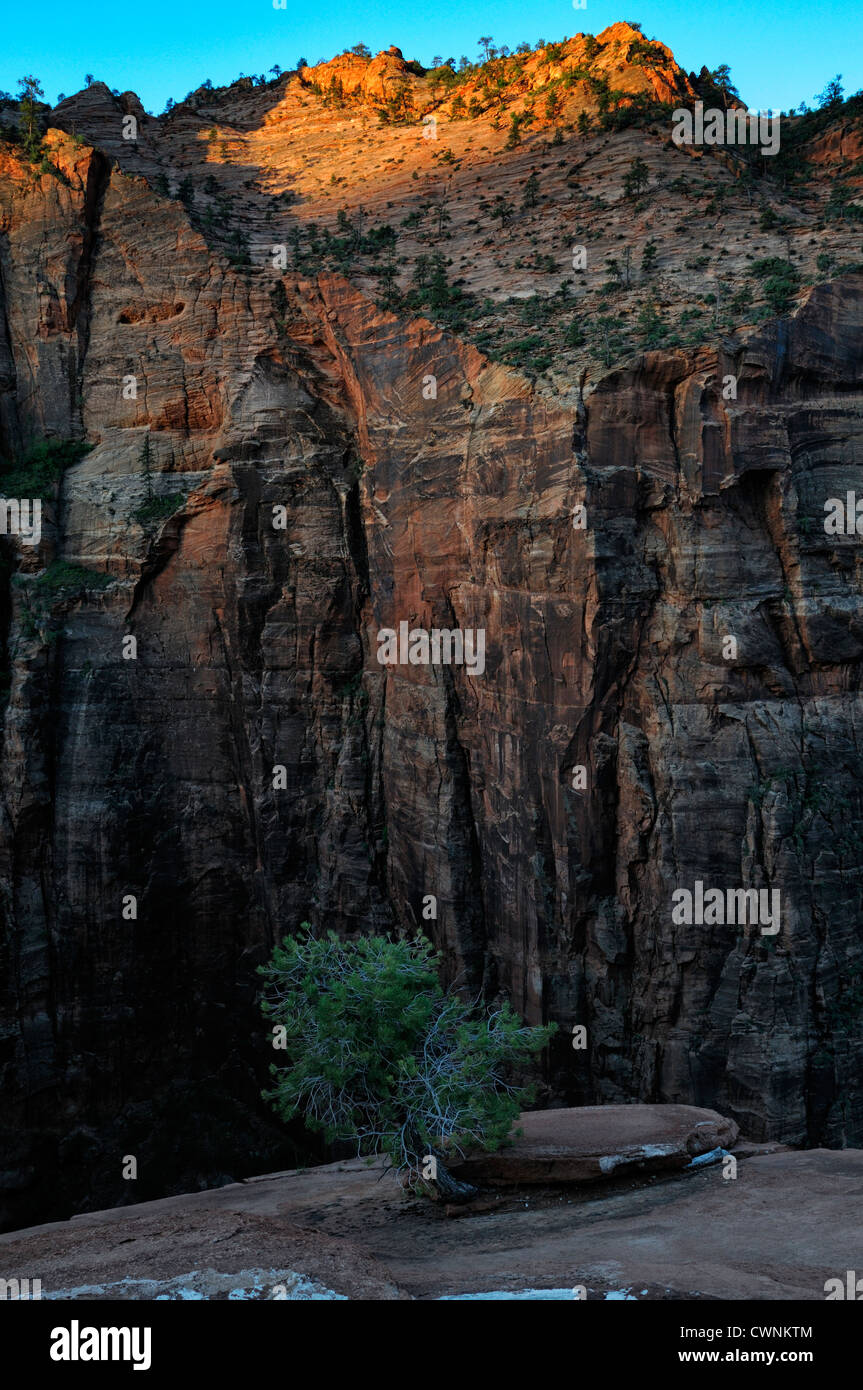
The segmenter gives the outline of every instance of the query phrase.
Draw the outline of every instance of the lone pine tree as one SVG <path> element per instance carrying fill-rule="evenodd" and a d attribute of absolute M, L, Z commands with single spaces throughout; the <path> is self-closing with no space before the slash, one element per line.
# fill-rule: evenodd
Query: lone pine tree
<path fill-rule="evenodd" d="M 272 1066 L 273 1087 L 263 1094 L 286 1123 L 300 1115 L 311 1130 L 322 1132 L 328 1141 L 354 1141 L 360 1154 L 381 1153 L 418 1188 L 424 1183 L 450 1200 L 469 1200 L 475 1190 L 448 1173 L 445 1157 L 472 1147 L 496 1150 L 506 1139 L 528 1092 L 511 1080 L 512 1071 L 545 1046 L 556 1025 L 525 1028 L 508 1004 L 488 1012 L 472 1006 L 438 983 L 438 958 L 428 940 L 396 941 L 370 935 L 347 943 L 331 932 L 315 938 L 307 922 L 297 938 L 286 937 L 267 965 L 259 968 L 266 981 L 261 1008 L 273 1025 L 273 1046 L 283 1051 L 284 1064 Z"/>

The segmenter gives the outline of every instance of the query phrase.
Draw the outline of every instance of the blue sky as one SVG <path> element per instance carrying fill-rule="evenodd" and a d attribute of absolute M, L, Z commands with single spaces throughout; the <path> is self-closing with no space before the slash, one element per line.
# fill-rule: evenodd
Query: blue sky
<path fill-rule="evenodd" d="M 84 11 L 67 0 L 41 0 L 34 12 L 23 6 L 6 7 L 0 62 L 0 89 L 15 92 L 20 75 L 34 73 L 41 78 L 49 101 L 82 88 L 87 71 L 119 90 L 137 90 L 146 108 L 161 112 L 169 95 L 178 101 L 208 76 L 217 85 L 273 66 L 293 67 L 300 56 L 314 62 L 361 41 L 375 51 L 394 43 L 427 65 L 433 55 L 476 58 L 480 34 L 513 48 L 520 42 L 555 41 L 578 32 L 597 32 L 623 18 L 641 21 L 645 34 L 667 43 L 685 70 L 727 62 L 744 99 L 753 107 L 787 109 L 813 97 L 839 71 L 847 94 L 863 88 L 863 46 L 859 42 L 859 4 L 854 0 L 819 0 L 814 4 L 794 4 L 787 0 L 726 0 L 721 4 L 701 4 L 686 0 L 621 5 L 607 0 L 588 0 L 586 9 L 574 9 L 570 0 L 536 0 L 530 5 L 508 0 L 493 5 L 467 0 L 441 0 L 397 6 L 353 0 L 325 0 L 316 6 L 288 0 L 286 10 L 274 10 L 272 0 L 141 0 L 127 6 L 115 0 L 90 0 Z"/>

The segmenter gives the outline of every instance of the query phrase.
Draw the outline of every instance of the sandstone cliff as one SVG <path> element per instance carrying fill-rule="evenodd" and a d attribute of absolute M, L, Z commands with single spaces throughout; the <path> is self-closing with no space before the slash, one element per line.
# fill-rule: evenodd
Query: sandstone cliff
<path fill-rule="evenodd" d="M 0 767 L 5 1221 L 123 1199 L 122 1155 L 139 1156 L 137 1198 L 263 1168 L 289 1151 L 256 1100 L 268 1049 L 255 1007 L 256 967 L 278 936 L 308 919 L 348 932 L 426 927 L 444 953 L 448 976 L 562 1027 L 546 1073 L 547 1096 L 578 1104 L 640 1099 L 714 1106 L 755 1139 L 834 1146 L 863 1142 L 860 1094 L 861 640 L 859 539 L 824 534 L 823 501 L 858 487 L 863 350 L 860 273 L 800 286 L 788 315 L 604 366 L 558 359 L 556 380 L 533 381 L 422 314 L 381 310 L 365 276 L 230 262 L 221 232 L 154 186 L 160 170 L 202 186 L 195 145 L 211 117 L 188 106 L 157 123 L 135 101 L 90 88 L 45 137 L 59 176 L 34 174 L 10 151 L 0 166 L 0 454 L 12 460 L 36 439 L 89 441 L 46 502 L 39 549 L 5 540 L 0 622 L 8 689 Z M 782 931 L 673 925 L 671 893 L 694 883 L 781 889 Z M 378 664 L 376 634 L 405 620 L 414 626 L 485 629 L 486 671 Z M 275 138 L 260 109 L 239 126 L 243 150 L 224 161 L 239 199 L 242 174 L 266 175 L 255 141 Z M 254 186 L 236 213 L 251 239 L 279 240 Z M 120 116 L 138 110 L 142 139 L 123 145 Z M 629 128 L 610 140 L 627 158 L 640 136 Z M 575 1052 L 567 1034 L 585 1024 L 589 1047 Z M 313 108 L 312 133 L 334 119 Z"/>

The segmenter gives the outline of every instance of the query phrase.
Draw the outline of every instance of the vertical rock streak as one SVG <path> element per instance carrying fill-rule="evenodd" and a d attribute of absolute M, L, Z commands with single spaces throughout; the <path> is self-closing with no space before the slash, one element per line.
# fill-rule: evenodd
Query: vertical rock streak
<path fill-rule="evenodd" d="M 753 334 L 734 363 L 707 349 L 653 353 L 606 376 L 576 411 L 553 405 L 522 379 L 424 321 L 395 320 L 338 277 L 285 278 L 286 332 L 278 329 L 260 278 L 234 275 L 191 228 L 181 212 L 85 150 L 69 166 L 70 183 L 7 188 L 0 282 L 7 354 L 0 379 L 4 449 L 42 434 L 66 439 L 84 428 L 96 448 L 64 476 L 61 503 L 31 569 L 56 558 L 112 576 L 108 588 L 62 590 L 49 605 L 49 640 L 27 629 L 21 590 L 4 583 L 12 679 L 3 733 L 1 870 L 4 989 L 0 1038 L 11 1211 L 30 1213 L 51 1160 L 63 1158 L 69 1178 L 57 1201 L 116 1200 L 121 1183 L 98 1176 L 140 1134 L 171 1178 L 265 1165 L 280 1142 L 255 1107 L 267 1049 L 256 1014 L 254 969 L 278 936 L 308 918 L 344 932 L 429 929 L 443 953 L 447 978 L 563 1026 L 546 1085 L 566 1101 L 663 1100 L 717 1106 L 753 1137 L 832 1145 L 863 1140 L 852 985 L 860 970 L 860 568 L 853 542 L 823 535 L 822 500 L 853 486 L 860 432 L 860 277 L 813 290 L 796 318 Z M 718 887 L 781 886 L 783 931 L 772 944 L 751 928 L 674 926 L 670 894 L 698 879 Z M 399 625 L 485 630 L 487 668 L 378 665 L 376 632 Z M 138 520 L 148 490 L 178 497 L 170 516 Z M 194 1115 L 198 1150 L 185 1153 L 169 1119 Z M 590 1049 L 573 1053 L 567 1033 L 586 1023 Z M 739 378 L 735 402 L 720 395 L 727 371 Z M 138 395 L 124 400 L 117 383 L 134 374 Z M 420 389 L 427 371 L 438 379 L 434 403 Z M 738 660 L 722 659 L 725 636 L 737 637 Z M 587 529 L 572 528 L 575 504 L 587 506 Z M 121 655 L 127 634 L 137 638 L 137 660 Z M 137 898 L 137 918 L 121 916 L 126 894 Z M 234 1157 L 212 1158 L 229 1131 Z M 585 790 L 571 787 L 577 765 L 588 769 Z"/>

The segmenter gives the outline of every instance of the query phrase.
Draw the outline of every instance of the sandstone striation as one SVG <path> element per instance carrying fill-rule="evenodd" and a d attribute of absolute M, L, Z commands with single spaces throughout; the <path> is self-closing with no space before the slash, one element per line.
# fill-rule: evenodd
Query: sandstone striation
<path fill-rule="evenodd" d="M 138 146 L 124 148 L 120 117 L 139 108 L 96 85 L 68 101 L 45 141 L 60 175 L 32 172 L 5 147 L 0 165 L 0 455 L 18 459 L 35 439 L 88 441 L 47 502 L 37 551 L 5 538 L 0 617 L 5 704 L 0 785 L 2 1181 L 5 1225 L 129 1199 L 122 1155 L 138 1155 L 137 1199 L 243 1176 L 295 1156 L 257 1099 L 270 1051 L 255 1006 L 256 968 L 279 936 L 307 919 L 345 932 L 430 929 L 451 980 L 562 1030 L 546 1061 L 542 1098 L 579 1106 L 633 1101 L 717 1108 L 753 1139 L 838 1147 L 863 1143 L 860 1014 L 862 812 L 859 772 L 861 643 L 859 538 L 824 534 L 824 502 L 859 487 L 863 276 L 802 280 L 787 314 L 681 345 L 633 353 L 612 367 L 560 357 L 557 384 L 515 371 L 430 316 L 381 309 L 367 277 L 233 260 L 200 218 L 211 112 L 193 102 L 160 121 L 142 114 Z M 781 890 L 781 932 L 768 938 L 754 925 L 675 925 L 671 894 L 694 885 Z M 400 625 L 485 630 L 486 670 L 378 663 L 377 632 Z M 243 91 L 223 114 L 230 188 L 262 177 L 274 95 Z M 253 187 L 239 215 L 251 239 L 282 235 Z M 193 183 L 192 211 L 155 189 L 160 170 Z M 608 168 L 626 164 L 640 133 L 609 137 Z M 310 106 L 310 140 L 332 138 L 332 114 Z M 474 241 L 475 272 L 514 290 Z"/>

